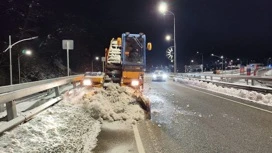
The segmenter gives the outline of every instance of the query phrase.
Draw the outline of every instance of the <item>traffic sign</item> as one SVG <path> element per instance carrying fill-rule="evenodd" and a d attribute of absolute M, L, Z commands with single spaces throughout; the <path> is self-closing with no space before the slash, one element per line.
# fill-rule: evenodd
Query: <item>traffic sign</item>
<path fill-rule="evenodd" d="M 62 48 L 64 49 L 73 50 L 74 48 L 74 41 L 72 40 L 62 40 Z"/>

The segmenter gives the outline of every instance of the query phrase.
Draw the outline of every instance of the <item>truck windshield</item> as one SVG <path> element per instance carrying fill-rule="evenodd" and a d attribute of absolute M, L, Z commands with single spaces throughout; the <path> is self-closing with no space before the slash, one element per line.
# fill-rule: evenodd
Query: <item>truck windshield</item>
<path fill-rule="evenodd" d="M 144 53 L 143 42 L 144 42 L 143 38 L 129 37 L 126 38 L 125 49 L 124 64 L 135 65 L 142 65 L 144 60 Z"/>

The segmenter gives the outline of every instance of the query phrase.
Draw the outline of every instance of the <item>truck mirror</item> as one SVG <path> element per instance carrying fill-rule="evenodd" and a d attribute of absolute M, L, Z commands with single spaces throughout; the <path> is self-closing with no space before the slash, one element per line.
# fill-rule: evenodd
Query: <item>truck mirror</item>
<path fill-rule="evenodd" d="M 122 42 L 122 40 L 119 36 L 117 39 L 117 45 L 120 46 L 121 46 Z"/>
<path fill-rule="evenodd" d="M 149 41 L 149 43 L 147 43 L 147 50 L 151 51 L 152 49 L 152 45 Z"/>

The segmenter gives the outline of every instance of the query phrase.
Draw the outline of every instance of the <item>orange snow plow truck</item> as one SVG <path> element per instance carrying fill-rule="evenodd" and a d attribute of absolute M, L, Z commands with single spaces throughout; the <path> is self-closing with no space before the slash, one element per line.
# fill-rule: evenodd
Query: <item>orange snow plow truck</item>
<path fill-rule="evenodd" d="M 97 75 L 90 76 L 90 81 L 83 79 L 83 84 L 90 85 L 100 84 L 106 88 L 107 84 L 111 82 L 120 84 L 122 86 L 129 86 L 135 89 L 135 95 L 142 108 L 147 112 L 150 113 L 150 103 L 147 99 L 142 96 L 142 92 L 144 85 L 144 72 L 146 65 L 146 50 L 151 50 L 152 48 L 151 43 L 146 43 L 146 35 L 142 33 L 136 34 L 131 34 L 127 32 L 122 34 L 122 36 L 111 40 L 109 48 L 105 48 L 105 68 L 104 73 L 99 73 L 102 75 L 98 76 L 97 73 L 93 73 Z M 101 80 L 101 76 L 103 76 L 103 80 Z M 96 78 L 99 77 L 99 79 Z"/>

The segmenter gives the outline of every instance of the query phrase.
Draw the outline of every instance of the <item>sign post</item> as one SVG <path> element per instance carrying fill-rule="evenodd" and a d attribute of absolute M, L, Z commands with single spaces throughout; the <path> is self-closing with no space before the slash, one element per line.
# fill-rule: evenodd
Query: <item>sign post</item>
<path fill-rule="evenodd" d="M 104 67 L 105 61 L 105 57 L 103 57 L 101 58 L 102 64 L 102 69 L 104 73 L 105 71 L 104 69 L 105 65 Z"/>
<path fill-rule="evenodd" d="M 74 48 L 74 41 L 72 40 L 62 40 L 62 48 L 67 50 L 67 76 L 69 76 L 69 69 L 70 71 L 69 64 L 69 50 L 73 50 Z"/>

